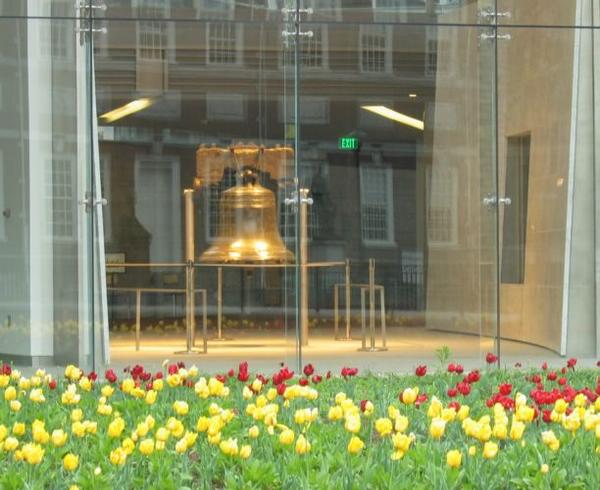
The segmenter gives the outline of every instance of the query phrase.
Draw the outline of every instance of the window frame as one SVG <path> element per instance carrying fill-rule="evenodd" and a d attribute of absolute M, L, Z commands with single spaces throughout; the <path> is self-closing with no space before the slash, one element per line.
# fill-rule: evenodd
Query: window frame
<path fill-rule="evenodd" d="M 393 178 L 394 174 L 391 165 L 385 164 L 377 164 L 375 165 L 361 165 L 359 168 L 359 176 L 360 194 L 359 198 L 360 208 L 360 220 L 361 240 L 364 245 L 368 247 L 392 247 L 396 246 L 395 235 L 394 214 Z M 364 189 L 366 173 L 375 170 L 381 170 L 385 172 L 384 180 L 386 188 L 385 202 L 386 216 L 386 230 L 387 238 L 383 239 L 375 239 L 365 237 L 364 215 L 364 208 L 368 203 L 365 202 L 365 194 Z"/>

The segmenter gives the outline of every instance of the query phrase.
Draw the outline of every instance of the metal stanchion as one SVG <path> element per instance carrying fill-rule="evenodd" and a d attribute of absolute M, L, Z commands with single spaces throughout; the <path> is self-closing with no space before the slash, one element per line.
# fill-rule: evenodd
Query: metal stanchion
<path fill-rule="evenodd" d="M 307 228 L 308 224 L 307 219 L 307 207 L 312 204 L 312 198 L 308 197 L 309 190 L 302 187 L 299 191 L 299 202 L 300 248 L 300 318 L 301 344 L 304 346 L 308 345 L 309 328 L 308 307 L 308 290 L 309 286 L 308 281 L 308 243 Z"/>
<path fill-rule="evenodd" d="M 351 340 L 351 333 L 350 335 L 351 327 L 351 285 L 350 280 L 351 282 L 350 260 L 346 258 L 345 265 L 345 297 L 346 305 L 345 303 L 346 311 L 346 340 Z"/>
<path fill-rule="evenodd" d="M 366 350 L 366 330 L 365 323 L 366 325 L 365 312 L 365 295 L 366 289 L 362 288 L 361 289 L 361 345 L 361 350 Z"/>
<path fill-rule="evenodd" d="M 362 330 L 362 345 L 359 351 L 374 352 L 383 351 L 387 350 L 386 344 L 385 321 L 385 308 L 383 300 L 384 290 L 383 286 L 379 286 L 382 292 L 381 301 L 381 318 L 382 340 L 382 346 L 378 348 L 375 344 L 375 299 L 376 297 L 375 292 L 376 288 L 375 281 L 375 259 L 369 259 L 369 280 L 367 288 L 361 288 L 361 308 Z M 369 326 L 370 344 L 368 348 L 366 345 L 365 316 L 365 292 L 368 291 L 369 297 Z"/>
<path fill-rule="evenodd" d="M 200 353 L 200 351 L 194 349 L 195 335 L 195 286 L 194 253 L 194 207 L 193 203 L 194 189 L 184 189 L 183 193 L 184 199 L 185 218 L 186 260 L 186 285 L 185 289 L 186 303 L 186 350 L 174 352 L 176 354 L 187 354 Z M 206 349 L 203 353 L 207 353 Z"/>
<path fill-rule="evenodd" d="M 222 324 L 223 320 L 223 269 L 220 265 L 217 269 L 217 331 L 217 336 L 210 340 L 217 341 L 228 341 L 233 339 L 226 337 L 224 337 L 223 332 Z"/>
<path fill-rule="evenodd" d="M 339 340 L 339 293 L 338 286 L 336 283 L 334 286 L 334 340 Z"/>
<path fill-rule="evenodd" d="M 140 351 L 140 341 L 141 319 L 141 290 L 136 288 L 136 316 L 135 335 L 136 351 Z"/>

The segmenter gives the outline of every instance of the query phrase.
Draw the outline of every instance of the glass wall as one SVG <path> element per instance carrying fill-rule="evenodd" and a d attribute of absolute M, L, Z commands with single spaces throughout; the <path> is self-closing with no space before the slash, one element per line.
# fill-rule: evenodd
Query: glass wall
<path fill-rule="evenodd" d="M 160 363 L 166 358 L 198 363 L 216 372 L 246 359 L 255 369 L 269 371 L 282 363 L 298 368 L 310 361 L 332 371 L 348 365 L 375 371 L 412 370 L 417 364 L 432 363 L 447 347 L 454 359 L 469 366 L 481 366 L 490 352 L 507 365 L 571 356 L 593 360 L 600 350 L 597 304 L 597 183 L 597 65 L 599 5 L 591 0 L 548 1 L 472 0 L 252 0 L 91 0 L 76 8 L 69 2 L 0 1 L 0 110 L 3 116 L 0 128 L 0 359 L 25 365 L 78 363 L 91 366 Z"/>

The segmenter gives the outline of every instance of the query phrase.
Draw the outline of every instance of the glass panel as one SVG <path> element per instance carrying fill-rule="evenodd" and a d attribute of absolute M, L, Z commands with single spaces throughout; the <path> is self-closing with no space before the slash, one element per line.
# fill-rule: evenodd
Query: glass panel
<path fill-rule="evenodd" d="M 93 344 L 91 322 L 91 213 L 82 202 L 90 188 L 89 71 L 86 40 L 75 32 L 83 26 L 75 20 L 21 19 L 0 19 L 0 104 L 2 115 L 0 128 L 0 249 L 0 358 L 22 365 L 61 365 L 72 363 L 91 368 L 93 364 Z"/>
<path fill-rule="evenodd" d="M 414 368 L 417 364 L 434 362 L 436 350 L 448 345 L 455 360 L 478 366 L 487 351 L 495 352 L 497 281 L 496 212 L 482 205 L 484 197 L 495 192 L 494 40 L 490 28 L 460 26 L 308 23 L 302 27 L 322 41 L 317 49 L 304 44 L 301 76 L 299 176 L 300 185 L 309 189 L 314 202 L 309 213 L 309 262 L 319 264 L 310 270 L 310 341 L 303 351 L 303 361 L 333 368 L 352 366 L 378 371 Z M 375 300 L 373 345 L 372 350 L 370 296 Z M 451 22 L 461 9 L 452 8 L 440 20 Z M 385 338 L 381 326 L 381 313 L 385 319 Z"/>
<path fill-rule="evenodd" d="M 498 0 L 498 23 L 505 26 L 514 25 L 547 26 L 592 26 L 591 15 L 589 15 L 595 0 Z M 587 14 L 582 16 L 583 13 Z"/>
<path fill-rule="evenodd" d="M 472 24 L 489 23 L 488 17 L 480 15 L 480 11 L 485 10 L 492 12 L 495 4 L 494 0 L 366 0 L 355 2 L 340 0 L 300 0 L 304 7 L 313 9 L 313 14 L 308 16 L 308 21 L 351 23 L 355 22 L 359 23 L 416 24 L 434 24 L 441 23 L 464 24 Z"/>
<path fill-rule="evenodd" d="M 539 365 L 544 361 L 563 362 L 558 355 L 595 359 L 597 346 L 595 281 L 594 277 L 596 213 L 594 206 L 595 185 L 594 132 L 598 103 L 594 96 L 595 51 L 598 47 L 598 32 L 588 29 L 501 28 L 498 35 L 504 38 L 499 44 L 498 65 L 498 105 L 499 109 L 498 144 L 500 194 L 512 199 L 510 206 L 500 206 L 500 219 L 503 280 L 500 286 L 501 327 L 503 360 L 507 365 L 517 362 Z M 590 16 L 582 13 L 580 22 L 587 22 Z M 518 256 L 512 247 L 518 243 Z"/>
<path fill-rule="evenodd" d="M 203 20 L 225 21 L 272 22 L 281 22 L 281 10 L 286 2 L 281 0 L 102 0 L 107 7 L 105 11 L 96 10 L 97 18 L 127 19 L 140 18 L 159 18 L 165 20 L 175 20 L 180 19 L 188 21 L 196 19 Z"/>
<path fill-rule="evenodd" d="M 71 18 L 86 17 L 90 15 L 90 10 L 85 8 L 95 3 L 91 0 L 16 0 L 0 0 L 0 16 L 17 16 L 42 17 L 56 17 Z"/>
<path fill-rule="evenodd" d="M 112 364 L 128 365 L 141 355 L 136 350 L 136 326 L 140 327 L 140 350 L 146 362 L 160 363 L 166 358 L 198 363 L 197 353 L 173 357 L 175 351 L 187 351 L 187 312 L 195 311 L 195 350 L 211 361 L 203 366 L 214 371 L 230 369 L 231 364 L 247 359 L 252 369 L 270 372 L 295 357 L 295 268 L 284 263 L 293 261 L 295 250 L 295 217 L 283 203 L 294 189 L 294 121 L 290 105 L 293 101 L 291 49 L 282 36 L 281 12 L 277 11 L 277 22 L 245 22 L 235 18 L 188 22 L 172 22 L 154 19 L 106 21 L 107 35 L 97 37 L 94 53 L 98 115 L 100 174 L 104 195 L 108 200 L 104 220 Z M 189 259 L 194 261 L 195 308 L 186 301 Z M 202 354 L 204 318 L 207 326 L 207 355 Z M 187 224 L 194 221 L 194 233 L 187 234 Z"/>

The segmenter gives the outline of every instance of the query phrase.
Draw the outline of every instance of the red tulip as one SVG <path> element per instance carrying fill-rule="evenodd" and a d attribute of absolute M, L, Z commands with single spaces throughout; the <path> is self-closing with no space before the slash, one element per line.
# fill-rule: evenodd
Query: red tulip
<path fill-rule="evenodd" d="M 547 379 L 551 381 L 555 381 L 557 378 L 557 373 L 553 371 L 551 372 L 549 372 L 547 376 Z"/>
<path fill-rule="evenodd" d="M 330 379 L 331 377 L 331 371 L 327 371 L 326 375 L 326 379 Z"/>
<path fill-rule="evenodd" d="M 300 378 L 299 380 L 299 384 L 302 386 L 304 386 L 308 385 L 309 381 L 307 378 Z"/>
<path fill-rule="evenodd" d="M 450 363 L 448 366 L 447 370 L 452 373 L 456 371 L 456 365 L 454 363 Z"/>
<path fill-rule="evenodd" d="M 146 385 L 146 390 L 148 391 L 152 389 L 153 388 L 153 384 L 152 382 L 148 382 Z"/>
<path fill-rule="evenodd" d="M 421 393 L 423 394 L 418 395 L 416 401 L 415 400 L 415 405 L 417 408 L 422 404 L 426 402 L 428 398 L 426 394 L 425 393 Z"/>
<path fill-rule="evenodd" d="M 218 374 L 214 377 L 222 383 L 226 383 L 227 379 L 227 377 L 223 374 Z"/>
<path fill-rule="evenodd" d="M 457 396 L 458 392 L 456 388 L 449 388 L 447 391 L 447 395 L 452 398 Z"/>
<path fill-rule="evenodd" d="M 1 374 L 10 376 L 12 372 L 11 366 L 8 364 L 3 362 L 1 370 Z"/>
<path fill-rule="evenodd" d="M 552 422 L 551 415 L 551 411 L 552 410 L 546 409 L 542 411 L 542 417 L 543 421 L 547 423 L 551 423 Z"/>
<path fill-rule="evenodd" d="M 448 404 L 449 409 L 450 408 L 453 408 L 457 413 L 460 408 L 461 404 L 458 401 L 454 400 Z"/>
<path fill-rule="evenodd" d="M 322 376 L 320 375 L 313 375 L 311 381 L 312 379 L 312 383 L 317 384 L 321 382 L 322 380 Z"/>
<path fill-rule="evenodd" d="M 455 372 L 458 374 L 462 374 L 464 371 L 464 369 L 462 365 L 458 364 L 455 367 Z"/>
<path fill-rule="evenodd" d="M 105 372 L 105 378 L 108 382 L 112 384 L 116 382 L 117 380 L 117 376 L 113 370 L 111 369 L 110 369 Z"/>
<path fill-rule="evenodd" d="M 463 395 L 466 396 L 470 394 L 471 388 L 470 384 L 462 382 L 456 385 L 457 390 Z"/>
<path fill-rule="evenodd" d="M 277 391 L 278 395 L 283 396 L 287 387 L 285 383 L 281 383 L 277 385 Z"/>
<path fill-rule="evenodd" d="M 309 363 L 310 364 L 305 365 L 303 371 L 306 376 L 310 376 L 314 373 L 314 369 L 313 365 Z"/>
<path fill-rule="evenodd" d="M 417 376 L 421 377 L 426 375 L 427 369 L 428 368 L 424 365 L 418 365 L 415 371 L 416 376 Z"/>
<path fill-rule="evenodd" d="M 563 377 L 562 377 L 558 379 L 558 383 L 561 385 L 565 385 L 567 383 L 567 379 Z"/>
<path fill-rule="evenodd" d="M 48 387 L 52 390 L 56 389 L 57 385 L 56 379 L 55 381 L 54 379 L 49 382 Z"/>
<path fill-rule="evenodd" d="M 490 352 L 486 354 L 486 361 L 488 364 L 492 364 L 497 362 L 498 358 L 496 355 Z"/>
<path fill-rule="evenodd" d="M 177 365 L 176 364 L 172 364 L 168 366 L 168 374 L 171 375 L 175 374 L 177 373 L 179 369 Z"/>
<path fill-rule="evenodd" d="M 365 412 L 366 408 L 366 404 L 370 401 L 368 400 L 361 400 L 360 404 L 360 408 L 361 412 Z"/>
<path fill-rule="evenodd" d="M 577 363 L 577 359 L 575 358 L 570 358 L 567 362 L 567 367 L 573 369 Z"/>
<path fill-rule="evenodd" d="M 532 376 L 531 380 L 535 383 L 540 383 L 541 381 L 541 376 L 538 374 L 536 374 Z"/>
<path fill-rule="evenodd" d="M 512 389 L 512 385 L 507 383 L 499 385 L 499 393 L 503 395 L 503 396 L 507 396 L 511 393 Z"/>
<path fill-rule="evenodd" d="M 466 378 L 466 382 L 470 383 L 474 383 L 480 380 L 480 374 L 478 370 L 474 370 L 470 372 L 469 372 Z"/>
<path fill-rule="evenodd" d="M 235 375 L 235 371 L 232 367 L 228 372 L 229 373 L 227 373 L 229 377 L 234 377 Z"/>
<path fill-rule="evenodd" d="M 548 368 L 547 362 L 544 362 L 541 367 L 543 370 L 547 370 Z"/>

